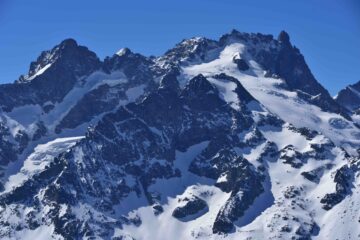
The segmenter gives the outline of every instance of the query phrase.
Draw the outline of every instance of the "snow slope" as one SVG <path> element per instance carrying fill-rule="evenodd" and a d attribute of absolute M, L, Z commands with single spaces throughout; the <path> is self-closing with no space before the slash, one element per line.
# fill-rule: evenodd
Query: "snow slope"
<path fill-rule="evenodd" d="M 296 92 L 292 92 L 285 90 L 280 87 L 284 82 L 280 79 L 277 79 L 264 76 L 266 72 L 253 60 L 249 60 L 250 65 L 250 69 L 244 72 L 240 72 L 232 60 L 234 56 L 240 55 L 247 59 L 251 59 L 250 54 L 246 50 L 246 46 L 241 43 L 235 43 L 226 46 L 214 60 L 209 62 L 187 66 L 182 69 L 183 72 L 182 81 L 185 81 L 199 74 L 210 77 L 220 73 L 224 73 L 239 80 L 242 85 L 261 103 L 271 112 L 275 114 L 285 121 L 290 123 L 298 127 L 306 127 L 320 132 L 329 138 L 338 145 L 342 146 L 352 154 L 356 154 L 356 148 L 360 143 L 360 130 L 351 122 L 338 114 L 323 111 L 317 106 L 310 104 L 299 98 Z M 232 88 L 230 82 L 228 88 Z M 227 95 L 230 99 L 232 95 Z"/>
<path fill-rule="evenodd" d="M 5 188 L 4 193 L 11 191 L 13 187 L 20 185 L 28 179 L 34 175 L 44 170 L 46 166 L 47 166 L 53 161 L 54 157 L 67 150 L 71 147 L 75 145 L 77 141 L 81 140 L 84 137 L 82 136 L 78 137 L 59 138 L 44 144 L 40 144 L 35 147 L 34 150 L 25 160 L 22 167 L 18 173 L 10 176 L 8 180 L 5 184 Z"/>

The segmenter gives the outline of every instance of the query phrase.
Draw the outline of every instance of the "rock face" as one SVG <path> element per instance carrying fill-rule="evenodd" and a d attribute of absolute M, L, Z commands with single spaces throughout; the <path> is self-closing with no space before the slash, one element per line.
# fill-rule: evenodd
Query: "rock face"
<path fill-rule="evenodd" d="M 280 155 L 280 159 L 284 162 L 282 163 L 288 164 L 295 168 L 300 168 L 303 164 L 303 162 L 301 154 L 297 151 L 296 150 L 293 145 L 287 145 L 281 150 Z"/>
<path fill-rule="evenodd" d="M 262 176 L 254 170 L 250 163 L 245 160 L 241 160 L 239 165 L 237 169 L 232 169 L 226 173 L 226 182 L 224 183 L 222 182 L 217 185 L 225 191 L 231 191 L 231 196 L 222 207 L 217 215 L 212 229 L 214 233 L 229 233 L 234 230 L 234 222 L 244 215 L 245 211 L 251 206 L 255 199 L 259 194 L 263 192 L 262 180 Z"/>
<path fill-rule="evenodd" d="M 186 219 L 192 216 L 206 213 L 207 210 L 208 212 L 208 207 L 206 202 L 203 200 L 195 196 L 194 195 L 191 199 L 187 198 L 180 200 L 186 204 L 175 208 L 172 214 L 172 216 L 182 221 L 185 221 L 189 219 Z"/>
<path fill-rule="evenodd" d="M 322 205 L 323 203 L 323 209 L 328 210 L 332 208 L 337 204 L 342 201 L 345 197 L 351 193 L 352 183 L 354 179 L 352 169 L 345 165 L 338 170 L 337 169 L 334 179 L 335 184 L 336 182 L 336 189 L 334 193 L 330 193 L 325 195 L 321 200 Z"/>
<path fill-rule="evenodd" d="M 354 219 L 360 208 L 358 185 L 358 156 L 360 129 L 349 117 L 350 108 L 337 99 L 337 104 L 314 78 L 299 50 L 291 44 L 289 35 L 282 31 L 276 40 L 271 35 L 242 33 L 235 30 L 217 40 L 198 38 L 184 40 L 160 57 L 147 57 L 125 48 L 101 62 L 94 53 L 70 39 L 41 54 L 31 65 L 28 73 L 13 84 L 0 85 L 0 237 L 6 239 L 30 239 L 36 236 L 58 239 L 225 239 L 306 239 L 356 238 L 360 232 L 340 219 Z"/>
<path fill-rule="evenodd" d="M 237 58 L 233 59 L 233 61 L 237 66 L 240 71 L 245 71 L 249 69 L 249 66 L 244 59 L 235 59 Z"/>
<path fill-rule="evenodd" d="M 325 171 L 331 169 L 333 167 L 332 164 L 327 164 L 324 166 L 322 166 L 314 169 L 310 171 L 304 172 L 301 173 L 302 176 L 308 180 L 316 183 L 320 183 L 319 182 Z"/>
<path fill-rule="evenodd" d="M 0 102 L 1 108 L 5 111 L 11 111 L 13 108 L 28 104 L 38 104 L 45 108 L 48 102 L 54 104 L 62 101 L 65 96 L 75 85 L 78 77 L 82 77 L 88 75 L 101 67 L 101 62 L 93 52 L 89 51 L 86 47 L 78 46 L 76 42 L 71 39 L 67 39 L 54 48 L 50 51 L 43 52 L 36 61 L 31 63 L 29 73 L 25 76 L 21 76 L 16 84 L 5 84 L 0 86 Z"/>
<path fill-rule="evenodd" d="M 357 111 L 360 107 L 360 81 L 355 84 L 351 85 L 350 85 L 340 91 L 335 98 L 336 102 L 347 109 L 352 112 L 355 111 Z"/>
<path fill-rule="evenodd" d="M 27 135 L 25 131 L 21 130 L 13 131 L 9 126 L 8 119 L 0 117 L 0 178 L 3 178 L 5 176 L 6 166 L 10 163 L 15 161 L 18 159 L 18 155 L 23 153 L 24 150 L 28 144 L 29 140 L 29 136 Z M 3 181 L 0 180 L 0 189 L 3 190 Z"/>

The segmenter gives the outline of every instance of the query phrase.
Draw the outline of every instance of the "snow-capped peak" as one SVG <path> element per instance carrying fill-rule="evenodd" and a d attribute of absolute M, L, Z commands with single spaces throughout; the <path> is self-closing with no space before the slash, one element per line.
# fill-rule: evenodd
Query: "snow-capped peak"
<path fill-rule="evenodd" d="M 127 55 L 131 53 L 132 53 L 130 49 L 128 48 L 122 48 L 116 53 L 118 56 L 122 56 Z"/>
<path fill-rule="evenodd" d="M 43 74 L 50 68 L 54 65 L 54 63 L 60 60 L 63 61 L 70 62 L 75 59 L 80 55 L 84 58 L 90 57 L 93 58 L 97 58 L 95 54 L 89 51 L 86 47 L 80 46 L 78 44 L 74 39 L 69 38 L 64 40 L 59 44 L 52 49 L 47 51 L 42 52 L 40 56 L 35 61 L 30 64 L 30 68 L 28 74 L 24 76 L 20 76 L 19 80 L 16 82 L 21 83 L 30 82 L 39 76 Z"/>

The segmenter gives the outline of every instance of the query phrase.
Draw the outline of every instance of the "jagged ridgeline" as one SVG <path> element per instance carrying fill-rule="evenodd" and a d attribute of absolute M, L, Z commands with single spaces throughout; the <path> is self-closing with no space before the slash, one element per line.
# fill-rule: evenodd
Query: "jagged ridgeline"
<path fill-rule="evenodd" d="M 276 39 L 271 35 L 242 33 L 234 30 L 218 39 L 194 38 L 183 40 L 160 57 L 147 57 L 124 48 L 112 56 L 101 60 L 90 50 L 71 39 L 65 40 L 51 50 L 42 52 L 37 60 L 31 63 L 29 71 L 13 83 L 0 85 L 0 239 L 246 239 L 357 239 L 360 233 L 358 226 L 360 204 L 358 154 L 360 143 L 360 131 L 358 123 L 358 84 L 349 86 L 333 99 L 325 88 L 316 81 L 299 50 L 290 41 L 289 35 L 283 30 Z"/>

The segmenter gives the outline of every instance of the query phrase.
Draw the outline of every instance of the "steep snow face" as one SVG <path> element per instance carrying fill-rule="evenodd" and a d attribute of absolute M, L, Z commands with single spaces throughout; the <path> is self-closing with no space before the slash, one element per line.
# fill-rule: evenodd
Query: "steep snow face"
<path fill-rule="evenodd" d="M 181 80 L 184 84 L 189 79 L 199 74 L 210 77 L 220 73 L 224 73 L 235 78 L 262 104 L 271 112 L 275 114 L 285 121 L 290 123 L 300 128 L 305 127 L 321 132 L 338 145 L 343 147 L 353 154 L 357 154 L 356 150 L 360 143 L 360 129 L 354 125 L 354 123 L 337 114 L 323 111 L 318 107 L 305 101 L 299 97 L 298 92 L 286 90 L 282 87 L 286 84 L 282 79 L 265 77 L 266 73 L 255 61 L 253 61 L 251 55 L 245 45 L 241 43 L 234 43 L 225 47 L 213 61 L 183 67 Z M 245 71 L 239 71 L 232 58 L 240 56 L 248 61 L 250 68 Z M 228 99 L 231 99 L 231 92 L 227 92 Z M 231 89 L 231 83 L 226 87 Z"/>
<path fill-rule="evenodd" d="M 51 141 L 44 144 L 40 144 L 35 147 L 33 152 L 28 156 L 24 162 L 22 167 L 19 172 L 11 176 L 5 184 L 4 188 L 4 193 L 11 191 L 15 187 L 20 185 L 34 175 L 44 170 L 60 153 L 64 152 L 74 146 L 77 142 L 83 138 L 81 135 L 80 137 L 60 138 Z"/>

